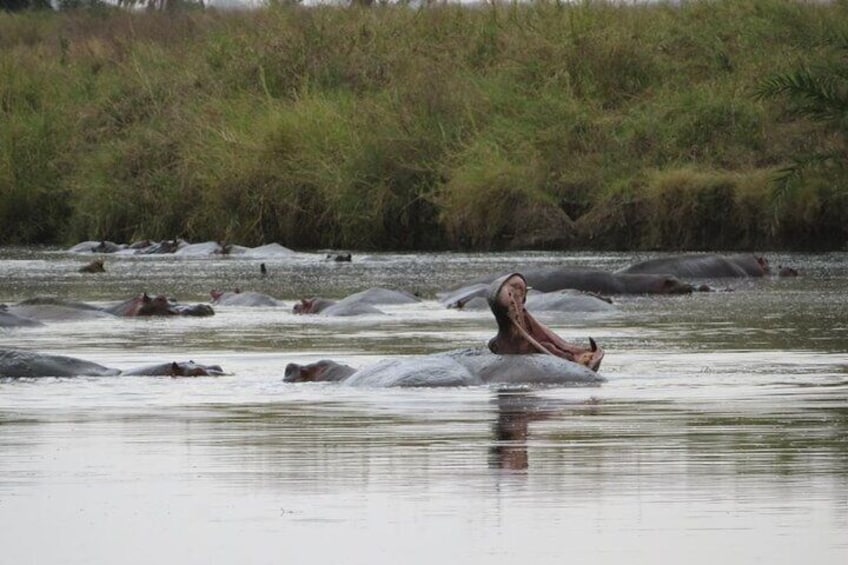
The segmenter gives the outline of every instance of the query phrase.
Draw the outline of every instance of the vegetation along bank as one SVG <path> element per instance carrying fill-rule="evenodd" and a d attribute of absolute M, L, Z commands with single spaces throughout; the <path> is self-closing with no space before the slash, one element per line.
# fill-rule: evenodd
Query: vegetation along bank
<path fill-rule="evenodd" d="M 848 122 L 848 2 L 726 1 L 619 5 L 598 2 L 359 7 L 282 5 L 232 12 L 187 7 L 153 12 L 102 7 L 0 13 L 0 244 L 67 243 L 88 239 L 212 239 L 255 245 L 274 240 L 292 248 L 414 249 L 844 249 L 848 240 L 848 178 L 845 174 Z"/>

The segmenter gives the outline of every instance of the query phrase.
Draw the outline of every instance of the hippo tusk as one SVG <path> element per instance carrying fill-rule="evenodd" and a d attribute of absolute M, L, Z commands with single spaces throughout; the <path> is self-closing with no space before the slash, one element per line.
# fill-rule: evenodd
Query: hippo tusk
<path fill-rule="evenodd" d="M 543 346 L 519 323 L 515 319 L 511 320 L 513 324 L 521 335 L 532 345 L 541 353 L 549 354 L 556 357 L 556 355 L 547 349 Z"/>

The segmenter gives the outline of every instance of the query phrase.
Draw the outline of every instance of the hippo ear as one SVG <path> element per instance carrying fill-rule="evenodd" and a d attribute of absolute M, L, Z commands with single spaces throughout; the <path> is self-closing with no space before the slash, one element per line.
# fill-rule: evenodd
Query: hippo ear
<path fill-rule="evenodd" d="M 147 303 L 151 302 L 151 298 L 149 296 L 145 291 L 142 296 L 142 301 L 146 303 Z"/>
<path fill-rule="evenodd" d="M 181 369 L 178 363 L 174 361 L 171 365 L 169 375 L 172 376 L 180 376 L 181 374 Z"/>

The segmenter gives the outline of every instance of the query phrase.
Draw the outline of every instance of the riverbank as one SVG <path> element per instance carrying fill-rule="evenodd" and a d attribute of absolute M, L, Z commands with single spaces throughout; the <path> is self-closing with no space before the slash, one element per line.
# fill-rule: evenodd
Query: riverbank
<path fill-rule="evenodd" d="M 812 172 L 788 187 L 774 183 L 777 172 L 814 148 L 841 143 L 830 130 L 787 112 L 787 102 L 754 95 L 764 79 L 828 57 L 827 43 L 843 31 L 847 8 L 841 5 L 768 0 L 751 3 L 719 2 L 632 6 L 532 4 L 495 7 L 438 6 L 417 10 L 393 5 L 368 9 L 282 7 L 243 12 L 189 11 L 164 14 L 99 10 L 75 13 L 0 15 L 0 241 L 4 243 L 70 243 L 91 238 L 130 241 L 141 238 L 239 241 L 247 246 L 276 241 L 293 248 L 411 249 L 842 249 L 848 239 L 848 190 L 822 172 Z"/>

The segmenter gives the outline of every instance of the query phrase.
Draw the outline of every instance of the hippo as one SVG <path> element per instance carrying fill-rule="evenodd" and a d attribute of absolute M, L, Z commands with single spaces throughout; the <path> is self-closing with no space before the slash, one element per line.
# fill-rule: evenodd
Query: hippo
<path fill-rule="evenodd" d="M 590 345 L 589 350 L 565 341 L 531 315 L 526 309 L 527 291 L 527 282 L 523 275 L 515 272 L 495 280 L 487 298 L 498 325 L 498 334 L 489 341 L 488 346 L 492 353 L 505 354 L 545 353 L 579 363 L 597 372 L 605 352 L 597 346 L 593 339 L 589 338 Z"/>
<path fill-rule="evenodd" d="M 111 376 L 217 376 L 225 374 L 219 365 L 201 365 L 192 361 L 184 362 L 173 362 L 141 367 L 124 371 L 81 359 L 67 356 L 48 354 L 12 349 L 0 349 L 0 377 L 5 378 L 66 377 L 88 376 L 92 377 Z"/>
<path fill-rule="evenodd" d="M 333 300 L 316 297 L 301 300 L 299 303 L 295 304 L 292 309 L 292 313 L 301 315 L 312 314 L 319 314 L 337 303 L 337 301 Z"/>
<path fill-rule="evenodd" d="M 374 287 L 350 295 L 338 301 L 320 298 L 303 299 L 293 307 L 293 314 L 320 314 L 324 316 L 349 316 L 369 314 L 385 314 L 375 306 L 378 305 L 397 305 L 417 303 L 421 300 L 412 294 L 404 291 L 399 291 L 378 287 Z"/>
<path fill-rule="evenodd" d="M 535 319 L 525 308 L 526 282 L 522 274 L 512 273 L 493 282 L 489 289 L 488 301 L 498 324 L 498 334 L 489 341 L 488 348 L 463 349 L 409 358 L 389 359 L 359 370 L 327 359 L 307 365 L 287 364 L 284 377 L 284 382 L 334 382 L 349 386 L 380 387 L 426 387 L 535 384 L 542 385 L 598 385 L 606 380 L 596 372 L 605 354 L 590 337 L 589 349 L 568 343 Z"/>
<path fill-rule="evenodd" d="M 214 311 L 209 304 L 198 304 L 190 306 L 176 304 L 162 294 L 151 298 L 146 292 L 118 304 L 104 309 L 104 311 L 117 316 L 127 317 L 144 316 L 170 316 L 174 315 L 203 317 L 214 315 Z"/>
<path fill-rule="evenodd" d="M 180 249 L 189 245 L 187 241 L 178 238 L 173 240 L 164 240 L 152 244 L 146 247 L 142 247 L 135 249 L 134 253 L 140 255 L 174 254 Z"/>
<path fill-rule="evenodd" d="M 101 240 L 99 241 L 86 241 L 80 242 L 67 250 L 70 253 L 114 253 L 123 250 L 126 246 L 105 240 Z"/>
<path fill-rule="evenodd" d="M 225 374 L 222 368 L 218 365 L 202 365 L 190 360 L 186 362 L 174 362 L 157 364 L 139 367 L 120 372 L 120 376 L 160 376 L 183 377 L 212 376 L 220 376 Z"/>
<path fill-rule="evenodd" d="M 527 284 L 534 289 L 543 292 L 551 292 L 566 289 L 572 289 L 604 295 L 629 294 L 689 294 L 695 289 L 692 285 L 681 280 L 674 276 L 647 274 L 616 274 L 598 270 L 587 270 L 567 268 L 559 268 L 547 270 L 536 270 L 528 272 L 525 276 Z"/>
<path fill-rule="evenodd" d="M 244 254 L 249 248 L 225 242 L 213 241 L 189 244 L 181 246 L 173 253 L 177 256 L 183 256 L 196 257 L 222 255 L 223 256 Z"/>
<path fill-rule="evenodd" d="M 584 292 L 571 289 L 565 289 L 548 293 L 532 291 L 528 292 L 526 305 L 529 310 L 535 312 L 609 312 L 617 310 L 610 298 L 591 293 Z M 448 308 L 471 310 L 481 310 L 489 307 L 486 297 L 489 285 L 478 283 L 458 290 L 442 298 L 440 302 Z"/>
<path fill-rule="evenodd" d="M 232 291 L 222 291 L 214 290 L 210 291 L 213 304 L 224 306 L 257 307 L 271 306 L 278 307 L 285 307 L 284 303 L 266 294 L 250 291 L 244 292 L 237 288 Z"/>
<path fill-rule="evenodd" d="M 671 275 L 652 274 L 611 273 L 606 271 L 569 267 L 524 270 L 522 273 L 529 287 L 540 292 L 551 292 L 570 289 L 602 295 L 639 294 L 688 294 L 696 290 L 694 286 Z M 505 275 L 502 273 L 497 275 L 492 275 L 467 283 L 470 288 L 481 283 L 488 284 Z"/>
<path fill-rule="evenodd" d="M 495 354 L 483 348 L 471 348 L 406 358 L 388 359 L 358 370 L 350 366 L 325 359 L 306 365 L 290 363 L 285 368 L 284 382 L 334 382 L 345 386 L 368 387 L 449 387 L 495 385 L 524 385 L 528 384 L 549 385 L 596 385 L 606 382 L 604 378 L 590 368 L 553 355 L 531 354 Z"/>
<path fill-rule="evenodd" d="M 87 303 L 72 301 L 56 297 L 46 296 L 36 296 L 6 307 L 7 312 L 13 315 L 39 321 L 58 321 L 83 320 L 114 317 L 111 313 L 105 311 L 101 308 Z"/>
<path fill-rule="evenodd" d="M 259 258 L 263 258 L 268 257 L 275 258 L 279 257 L 283 258 L 293 256 L 297 254 L 297 252 L 278 243 L 275 242 L 251 248 L 243 248 L 243 252 L 241 254 L 246 257 Z"/>
<path fill-rule="evenodd" d="M 42 322 L 33 318 L 18 315 L 8 311 L 8 306 L 4 304 L 0 306 L 0 328 L 36 327 L 45 325 Z"/>
<path fill-rule="evenodd" d="M 186 316 L 211 316 L 215 312 L 209 304 L 199 304 L 191 306 L 175 304 L 162 295 L 151 298 L 145 293 L 116 305 L 104 308 L 83 302 L 77 302 L 55 297 L 34 297 L 6 307 L 6 312 L 16 316 L 42 321 L 60 321 L 118 317 L 183 315 Z"/>
<path fill-rule="evenodd" d="M 345 254 L 327 254 L 324 259 L 328 261 L 341 262 L 352 262 L 352 256 L 349 252 Z"/>
<path fill-rule="evenodd" d="M 637 263 L 617 272 L 624 274 L 637 274 L 668 275 L 689 278 L 729 278 L 762 277 L 770 273 L 768 261 L 763 257 L 747 254 L 726 255 L 710 254 L 692 254 L 666 257 L 661 257 Z"/>
<path fill-rule="evenodd" d="M 320 315 L 324 316 L 339 317 L 345 317 L 361 315 L 370 315 L 374 314 L 381 315 L 385 313 L 373 305 L 365 302 L 354 300 L 348 300 L 347 298 L 336 302 L 317 299 L 320 304 L 326 304 L 319 311 Z M 333 302 L 329 304 L 325 303 Z"/>
<path fill-rule="evenodd" d="M 77 269 L 79 273 L 101 273 L 105 272 L 104 261 L 103 259 L 97 259 Z"/>

